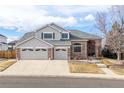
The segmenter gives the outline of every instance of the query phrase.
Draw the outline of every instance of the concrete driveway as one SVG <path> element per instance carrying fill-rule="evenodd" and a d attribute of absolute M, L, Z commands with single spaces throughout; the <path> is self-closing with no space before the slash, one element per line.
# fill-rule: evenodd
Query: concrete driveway
<path fill-rule="evenodd" d="M 86 73 L 70 73 L 69 70 L 68 64 L 67 60 L 21 60 L 17 62 L 13 65 L 4 71 L 2 72 L 0 72 L 0 77 L 9 76 L 12 77 L 10 76 L 14 77 L 12 76 L 19 77 L 17 76 L 23 77 L 27 76 L 32 77 L 38 77 L 36 76 L 41 77 L 41 76 L 44 77 L 42 76 L 47 77 L 45 76 L 50 77 L 65 77 L 84 78 L 84 77 L 87 78 L 99 78 L 114 79 L 123 79 L 124 81 L 124 76 L 109 74 L 92 74 L 88 73 L 90 74 Z"/>
<path fill-rule="evenodd" d="M 0 73 L 0 74 L 5 75 L 28 75 L 32 76 L 30 75 L 34 76 L 35 75 L 39 76 L 44 75 L 58 75 L 69 74 L 69 69 L 67 60 L 21 60 L 19 61 L 4 71 Z"/>

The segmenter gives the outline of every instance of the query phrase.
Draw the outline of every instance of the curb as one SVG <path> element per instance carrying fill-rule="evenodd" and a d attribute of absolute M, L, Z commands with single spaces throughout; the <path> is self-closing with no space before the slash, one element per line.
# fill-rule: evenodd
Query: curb
<path fill-rule="evenodd" d="M 47 77 L 52 78 L 56 77 L 60 78 L 64 77 L 62 78 L 75 78 L 76 79 L 81 78 L 92 79 L 90 78 L 95 79 L 103 79 L 116 80 L 124 80 L 124 77 L 114 76 L 110 75 L 112 76 L 104 75 L 106 76 L 87 76 L 89 75 L 85 76 L 86 75 L 82 76 L 84 75 L 79 76 L 77 75 L 78 76 L 74 75 L 0 75 L 0 78 L 3 78 L 1 77 L 6 78 L 11 77 L 15 77 L 20 78 L 18 77 L 30 78 L 28 77 L 34 78 Z"/>

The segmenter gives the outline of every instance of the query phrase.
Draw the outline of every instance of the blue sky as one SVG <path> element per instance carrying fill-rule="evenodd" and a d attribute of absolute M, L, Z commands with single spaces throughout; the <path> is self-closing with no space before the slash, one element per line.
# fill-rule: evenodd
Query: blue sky
<path fill-rule="evenodd" d="M 2 34 L 8 37 L 8 42 L 20 38 L 24 33 L 35 30 L 38 28 L 39 28 L 48 23 L 53 22 L 54 22 L 67 29 L 75 29 L 91 33 L 99 35 L 101 35 L 100 30 L 99 32 L 95 25 L 95 17 L 97 12 L 108 12 L 108 11 L 111 6 L 81 6 L 77 5 L 65 6 L 67 5 L 61 6 L 51 6 L 53 5 L 43 6 L 38 5 L 36 6 L 31 5 L 21 6 L 14 6 L 10 5 L 12 6 L 0 6 L 0 34 Z"/>

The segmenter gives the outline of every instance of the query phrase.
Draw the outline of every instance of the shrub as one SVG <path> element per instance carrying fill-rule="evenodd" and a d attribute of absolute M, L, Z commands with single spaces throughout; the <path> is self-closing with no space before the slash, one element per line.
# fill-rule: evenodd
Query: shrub
<path fill-rule="evenodd" d="M 112 58 L 113 59 L 117 59 L 117 54 L 112 52 L 110 52 L 112 51 L 106 48 L 105 47 L 102 51 L 102 53 L 103 57 Z"/>

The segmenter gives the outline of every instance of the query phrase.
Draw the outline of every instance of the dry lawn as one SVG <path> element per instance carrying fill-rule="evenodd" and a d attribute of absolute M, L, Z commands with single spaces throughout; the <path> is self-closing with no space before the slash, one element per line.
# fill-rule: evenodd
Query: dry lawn
<path fill-rule="evenodd" d="M 108 66 L 114 65 L 115 64 L 111 62 L 106 59 L 101 60 L 102 63 Z"/>
<path fill-rule="evenodd" d="M 100 74 L 104 74 L 104 72 L 100 69 L 98 68 L 96 64 L 82 63 L 71 63 L 70 61 L 69 66 L 71 74 L 72 73 L 89 73 Z"/>
<path fill-rule="evenodd" d="M 111 66 L 110 69 L 115 73 L 120 75 L 124 75 L 124 66 Z"/>
<path fill-rule="evenodd" d="M 6 69 L 15 63 L 17 62 L 15 61 L 2 61 L 4 62 L 0 62 L 0 72 L 4 71 Z"/>

